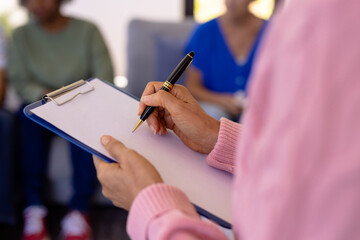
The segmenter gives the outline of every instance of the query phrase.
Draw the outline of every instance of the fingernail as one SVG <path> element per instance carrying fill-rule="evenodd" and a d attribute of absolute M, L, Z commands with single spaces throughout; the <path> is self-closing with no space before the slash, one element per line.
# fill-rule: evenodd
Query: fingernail
<path fill-rule="evenodd" d="M 110 139 L 110 137 L 108 136 L 103 136 L 101 139 L 101 141 L 103 145 L 107 145 L 109 143 Z"/>
<path fill-rule="evenodd" d="M 152 126 L 150 126 L 150 128 L 154 135 L 156 135 L 157 132 L 156 131 L 154 127 Z"/>

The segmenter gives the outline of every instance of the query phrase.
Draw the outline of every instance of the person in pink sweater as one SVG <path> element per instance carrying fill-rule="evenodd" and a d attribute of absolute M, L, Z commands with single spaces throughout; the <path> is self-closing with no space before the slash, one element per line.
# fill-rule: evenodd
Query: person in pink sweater
<path fill-rule="evenodd" d="M 360 64 L 360 14 L 360 0 L 293 0 L 271 22 L 251 80 L 249 104 L 242 125 L 223 119 L 219 122 L 208 116 L 185 88 L 176 85 L 171 92 L 158 91 L 162 83 L 148 83 L 140 102 L 139 113 L 148 105 L 160 107 L 147 121 L 151 129 L 159 135 L 165 134 L 167 129 L 172 129 L 187 146 L 196 151 L 208 154 L 207 161 L 211 166 L 234 173 L 233 194 L 233 230 L 235 239 L 267 240 L 312 239 L 320 240 L 345 239 L 360 239 Z M 106 149 L 119 162 L 110 164 L 93 157 L 104 194 L 118 206 L 129 210 L 127 229 L 131 239 L 227 239 L 214 223 L 201 220 L 186 196 L 182 191 L 163 182 L 157 171 L 147 160 L 112 137 L 104 135 L 101 140 Z"/>

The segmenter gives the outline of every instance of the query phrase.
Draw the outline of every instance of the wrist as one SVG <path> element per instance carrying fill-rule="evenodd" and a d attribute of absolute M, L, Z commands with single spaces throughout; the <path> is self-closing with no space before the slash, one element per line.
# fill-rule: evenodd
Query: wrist
<path fill-rule="evenodd" d="M 207 154 L 208 154 L 213 150 L 215 146 L 219 135 L 220 127 L 220 121 L 216 120 L 216 119 L 211 117 L 209 120 L 209 124 L 207 124 L 205 125 L 209 127 L 209 134 L 207 137 L 207 148 L 204 152 Z"/>

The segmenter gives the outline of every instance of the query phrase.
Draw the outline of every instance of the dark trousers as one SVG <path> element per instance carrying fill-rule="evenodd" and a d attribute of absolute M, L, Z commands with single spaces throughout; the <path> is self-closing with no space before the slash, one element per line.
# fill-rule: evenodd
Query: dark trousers
<path fill-rule="evenodd" d="M 19 115 L 21 129 L 20 129 L 22 152 L 21 156 L 22 162 L 23 183 L 25 198 L 25 202 L 26 206 L 42 204 L 42 195 L 44 188 L 44 184 L 46 176 L 47 167 L 51 138 L 55 135 L 45 128 L 28 119 L 20 110 Z M 72 181 L 73 189 L 74 193 L 70 201 L 69 208 L 74 210 L 87 211 L 89 207 L 90 200 L 94 191 L 96 180 L 96 174 L 91 155 L 73 144 L 70 144 L 71 156 L 73 172 Z"/>
<path fill-rule="evenodd" d="M 14 223 L 15 220 L 13 203 L 14 189 L 13 179 L 14 165 L 14 118 L 12 114 L 4 110 L 0 109 L 0 222 Z"/>

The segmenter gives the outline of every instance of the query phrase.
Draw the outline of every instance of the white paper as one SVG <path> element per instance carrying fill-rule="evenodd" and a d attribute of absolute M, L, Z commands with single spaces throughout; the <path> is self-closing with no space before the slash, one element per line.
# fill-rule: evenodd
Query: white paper
<path fill-rule="evenodd" d="M 154 135 L 145 123 L 132 133 L 133 128 L 139 118 L 137 114 L 138 101 L 96 78 L 90 82 L 96 90 L 77 97 L 70 102 L 60 106 L 51 101 L 30 111 L 86 145 L 111 158 L 100 142 L 101 135 L 110 135 L 123 142 L 126 146 L 135 150 L 149 160 L 157 169 L 166 183 L 179 187 L 187 194 L 191 202 L 226 221 L 231 223 L 231 189 L 232 175 L 206 165 L 206 156 L 191 150 L 181 142 L 174 133 L 170 131 L 164 136 Z M 61 96 L 60 101 L 75 94 L 71 92 Z M 87 90 L 87 84 L 73 91 Z"/>

